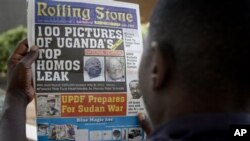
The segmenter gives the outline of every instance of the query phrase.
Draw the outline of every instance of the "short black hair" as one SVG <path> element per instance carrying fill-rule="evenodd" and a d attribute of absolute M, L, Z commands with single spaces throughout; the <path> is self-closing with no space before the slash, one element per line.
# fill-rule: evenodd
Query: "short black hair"
<path fill-rule="evenodd" d="M 149 35 L 151 40 L 149 42 L 157 41 L 159 46 L 166 55 L 171 56 L 178 71 L 186 88 L 193 92 L 196 90 L 204 90 L 204 92 L 211 92 L 219 90 L 225 91 L 230 89 L 241 90 L 250 90 L 250 67 L 248 66 L 250 63 L 250 1 L 246 0 L 159 0 L 157 5 L 151 17 L 150 22 Z"/>

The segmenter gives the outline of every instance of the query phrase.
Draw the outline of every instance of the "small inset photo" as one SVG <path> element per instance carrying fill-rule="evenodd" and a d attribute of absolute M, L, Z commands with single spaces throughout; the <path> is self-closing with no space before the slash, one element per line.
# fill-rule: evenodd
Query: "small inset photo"
<path fill-rule="evenodd" d="M 129 130 L 128 137 L 129 141 L 135 141 L 142 140 L 142 129 L 140 128 L 130 128 Z"/>
<path fill-rule="evenodd" d="M 90 140 L 93 141 L 101 141 L 102 139 L 102 131 L 94 130 L 95 131 L 90 131 Z"/>
<path fill-rule="evenodd" d="M 106 81 L 123 82 L 125 81 L 125 59 L 122 57 L 106 57 Z"/>
<path fill-rule="evenodd" d="M 58 140 L 75 140 L 75 133 L 77 129 L 77 126 L 75 125 L 69 124 L 66 124 L 62 125 L 51 125 L 50 128 L 48 137 L 49 139 Z"/>
<path fill-rule="evenodd" d="M 139 86 L 139 81 L 137 80 L 131 80 L 129 83 L 129 89 L 132 96 L 132 99 L 140 99 L 142 96 Z"/>
<path fill-rule="evenodd" d="M 128 139 L 128 129 L 127 128 L 123 128 L 122 131 L 122 139 L 123 141 L 127 141 Z"/>
<path fill-rule="evenodd" d="M 39 131 L 37 131 L 39 136 L 44 136 L 48 135 L 48 126 L 49 128 L 48 123 L 38 123 L 37 130 Z"/>
<path fill-rule="evenodd" d="M 103 136 L 103 140 L 112 140 L 112 130 L 105 130 L 102 132 Z"/>
<path fill-rule="evenodd" d="M 84 72 L 83 70 L 84 74 L 84 81 L 105 81 L 104 74 L 104 57 L 84 57 L 84 68 L 83 66 Z"/>
<path fill-rule="evenodd" d="M 112 133 L 113 139 L 114 140 L 121 140 L 122 136 L 122 134 L 121 129 L 113 129 Z"/>
<path fill-rule="evenodd" d="M 37 98 L 37 116 L 59 116 L 60 114 L 60 96 L 58 95 L 38 95 Z"/>

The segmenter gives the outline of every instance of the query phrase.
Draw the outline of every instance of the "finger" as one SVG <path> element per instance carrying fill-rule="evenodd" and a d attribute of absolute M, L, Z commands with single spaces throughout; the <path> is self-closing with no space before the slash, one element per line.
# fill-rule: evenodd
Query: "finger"
<path fill-rule="evenodd" d="M 27 93 L 29 101 L 29 102 L 33 100 L 35 92 L 34 89 L 32 79 L 33 81 L 32 77 L 32 73 L 30 68 L 29 70 L 28 68 L 27 72 L 26 76 L 27 74 L 27 79 L 26 88 L 28 92 Z"/>
<path fill-rule="evenodd" d="M 36 46 L 32 46 L 30 52 L 29 52 L 22 58 L 20 62 L 24 63 L 26 67 L 30 68 L 32 63 L 33 63 L 38 56 L 38 47 Z"/>
<path fill-rule="evenodd" d="M 146 133 L 148 135 L 151 133 L 152 129 L 150 125 L 150 123 L 148 119 L 145 115 L 146 114 L 140 113 L 138 113 L 138 115 L 139 123 L 142 128 Z"/>
<path fill-rule="evenodd" d="M 19 44 L 18 44 L 16 48 L 13 52 L 10 58 L 20 59 L 21 58 L 26 54 L 28 50 L 28 46 L 27 39 L 22 40 Z"/>

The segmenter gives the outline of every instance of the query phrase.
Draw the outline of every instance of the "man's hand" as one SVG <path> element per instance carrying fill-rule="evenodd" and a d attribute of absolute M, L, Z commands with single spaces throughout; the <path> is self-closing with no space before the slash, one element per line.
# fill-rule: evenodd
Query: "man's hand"
<path fill-rule="evenodd" d="M 28 47 L 27 38 L 19 43 L 17 47 L 13 53 L 9 58 L 8 62 L 8 66 L 7 93 L 6 97 L 11 96 L 9 95 L 14 96 L 18 98 L 26 98 L 28 103 L 29 102 L 33 99 L 34 95 L 34 89 L 32 85 L 32 78 L 31 65 L 37 57 L 38 55 L 38 47 L 34 45 L 28 53 Z"/>
<path fill-rule="evenodd" d="M 29 102 L 33 99 L 34 95 L 34 89 L 32 85 L 32 78 L 31 65 L 38 56 L 38 47 L 33 46 L 28 53 L 28 47 L 27 40 L 24 40 L 19 43 L 17 47 L 13 53 L 9 58 L 8 63 L 8 68 L 7 89 L 3 109 L 0 118 L 0 141 L 26 141 L 26 132 L 25 128 L 26 116 L 26 107 Z"/>
<path fill-rule="evenodd" d="M 137 117 L 138 116 L 139 123 L 140 125 L 147 135 L 150 135 L 152 131 L 152 129 L 150 125 L 150 121 L 149 120 L 144 113 L 138 113 Z"/>

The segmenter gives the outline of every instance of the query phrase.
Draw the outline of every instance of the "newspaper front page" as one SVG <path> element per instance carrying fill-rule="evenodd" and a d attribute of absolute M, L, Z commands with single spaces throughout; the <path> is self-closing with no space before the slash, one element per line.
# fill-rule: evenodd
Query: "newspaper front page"
<path fill-rule="evenodd" d="M 142 50 L 142 38 L 140 24 L 139 10 L 138 5 L 107 0 L 92 1 L 82 0 L 60 0 L 55 1 L 47 0 L 29 0 L 28 15 L 28 33 L 29 45 L 35 45 L 39 46 L 39 55 L 33 66 L 34 84 L 36 95 L 38 141 L 57 140 L 95 141 L 130 140 L 144 140 L 144 132 L 140 127 L 136 116 L 138 111 L 144 111 L 144 107 L 140 91 L 138 85 L 138 71 Z"/>

